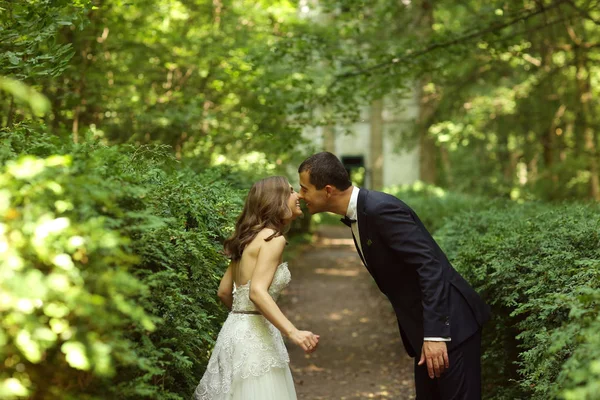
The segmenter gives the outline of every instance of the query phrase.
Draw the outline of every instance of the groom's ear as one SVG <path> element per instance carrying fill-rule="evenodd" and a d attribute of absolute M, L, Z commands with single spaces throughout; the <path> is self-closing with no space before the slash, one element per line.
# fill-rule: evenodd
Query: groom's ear
<path fill-rule="evenodd" d="M 326 195 L 329 199 L 333 193 L 333 189 L 334 189 L 331 185 L 327 185 L 324 187 L 326 194 Z"/>

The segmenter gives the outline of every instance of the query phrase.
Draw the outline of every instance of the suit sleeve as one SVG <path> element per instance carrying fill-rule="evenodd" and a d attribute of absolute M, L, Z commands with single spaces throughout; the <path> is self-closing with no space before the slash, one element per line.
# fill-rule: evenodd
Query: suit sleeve
<path fill-rule="evenodd" d="M 415 222 L 410 212 L 395 204 L 389 203 L 379 203 L 376 218 L 376 225 L 386 245 L 390 247 L 404 263 L 410 267 L 414 267 L 418 275 L 422 298 L 424 326 L 424 337 L 450 338 L 448 290 L 448 286 L 443 277 L 443 268 L 435 253 L 435 247 L 429 234 L 425 232 Z"/>

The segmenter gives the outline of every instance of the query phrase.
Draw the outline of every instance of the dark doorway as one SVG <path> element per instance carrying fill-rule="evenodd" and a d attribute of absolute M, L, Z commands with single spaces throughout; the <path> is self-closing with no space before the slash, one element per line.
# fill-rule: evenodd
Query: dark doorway
<path fill-rule="evenodd" d="M 364 160 L 364 156 L 360 155 L 354 156 L 342 156 L 341 159 L 342 163 L 347 171 L 353 184 L 359 187 L 365 187 L 366 171 Z"/>

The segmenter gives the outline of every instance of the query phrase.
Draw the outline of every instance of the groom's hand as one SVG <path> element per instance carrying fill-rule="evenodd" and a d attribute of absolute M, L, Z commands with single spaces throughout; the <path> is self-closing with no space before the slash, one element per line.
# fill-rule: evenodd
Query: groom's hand
<path fill-rule="evenodd" d="M 449 368 L 449 360 L 447 350 L 446 342 L 440 341 L 425 341 L 423 344 L 421 358 L 418 364 L 420 366 L 426 362 L 429 376 L 432 380 L 435 376 L 439 378 L 444 371 Z"/>

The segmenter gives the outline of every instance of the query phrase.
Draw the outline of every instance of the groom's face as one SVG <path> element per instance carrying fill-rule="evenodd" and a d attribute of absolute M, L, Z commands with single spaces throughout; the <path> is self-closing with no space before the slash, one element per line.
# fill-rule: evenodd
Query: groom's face
<path fill-rule="evenodd" d="M 310 181 L 310 171 L 305 171 L 299 174 L 300 185 L 299 198 L 305 202 L 310 213 L 315 214 L 321 212 L 327 211 L 327 202 L 328 198 L 327 193 L 327 186 L 319 191 Z"/>

